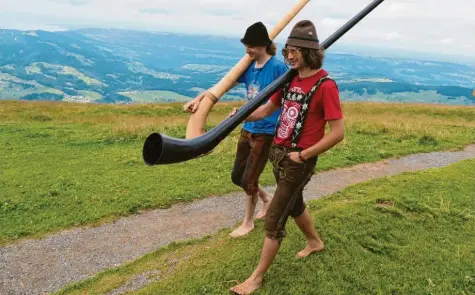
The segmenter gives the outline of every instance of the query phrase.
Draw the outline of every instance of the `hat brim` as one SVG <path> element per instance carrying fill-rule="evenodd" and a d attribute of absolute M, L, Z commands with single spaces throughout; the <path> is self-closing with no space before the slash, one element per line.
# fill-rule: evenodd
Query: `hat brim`
<path fill-rule="evenodd" d="M 320 45 L 318 41 L 301 40 L 301 39 L 288 38 L 286 43 L 286 47 L 288 45 L 302 48 L 317 49 L 321 48 L 320 47 Z"/>
<path fill-rule="evenodd" d="M 258 42 L 254 40 L 247 40 L 243 38 L 239 41 L 245 45 L 252 46 L 261 46 L 263 47 L 268 46 L 272 44 L 272 40 L 268 39 L 261 42 Z"/>

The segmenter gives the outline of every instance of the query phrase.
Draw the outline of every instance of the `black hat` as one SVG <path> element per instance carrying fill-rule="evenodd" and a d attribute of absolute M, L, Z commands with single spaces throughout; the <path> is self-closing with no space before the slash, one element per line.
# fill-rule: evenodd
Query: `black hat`
<path fill-rule="evenodd" d="M 247 29 L 243 39 L 241 39 L 241 42 L 246 45 L 253 46 L 267 46 L 272 44 L 272 40 L 270 40 L 268 33 L 266 28 L 262 22 L 257 22 L 252 25 L 248 28 Z"/>

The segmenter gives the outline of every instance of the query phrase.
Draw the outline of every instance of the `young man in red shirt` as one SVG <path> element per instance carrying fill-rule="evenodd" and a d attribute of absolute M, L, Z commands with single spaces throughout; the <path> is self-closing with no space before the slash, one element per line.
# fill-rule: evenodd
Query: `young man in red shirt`
<path fill-rule="evenodd" d="M 251 121 L 258 120 L 267 116 L 280 108 L 281 114 L 276 129 L 275 136 L 269 157 L 274 167 L 274 172 L 277 183 L 277 188 L 265 218 L 265 225 L 266 235 L 259 264 L 250 277 L 243 283 L 231 288 L 234 293 L 241 294 L 251 294 L 261 286 L 264 275 L 272 263 L 280 247 L 281 242 L 285 235 L 285 225 L 289 216 L 293 217 L 300 229 L 306 235 L 307 245 L 303 250 L 297 253 L 297 258 L 303 258 L 314 252 L 324 251 L 324 244 L 320 239 L 313 224 L 312 218 L 305 208 L 303 197 L 303 190 L 313 174 L 319 155 L 333 147 L 344 138 L 344 123 L 339 98 L 339 92 L 335 82 L 322 67 L 324 53 L 319 44 L 315 27 L 312 22 L 305 20 L 297 23 L 292 30 L 287 40 L 286 45 L 282 52 L 286 60 L 298 73 L 294 79 L 275 94 L 271 98 L 266 104 L 260 107 L 244 121 Z M 329 133 L 325 135 L 325 127 L 328 122 L 330 129 Z"/>

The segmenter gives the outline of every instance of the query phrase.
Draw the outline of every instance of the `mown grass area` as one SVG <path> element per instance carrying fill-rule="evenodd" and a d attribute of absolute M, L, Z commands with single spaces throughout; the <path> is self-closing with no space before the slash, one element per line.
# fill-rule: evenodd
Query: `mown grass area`
<path fill-rule="evenodd" d="M 174 137 L 184 137 L 188 116 L 182 109 L 182 104 L 102 105 L 43 102 L 1 101 L 0 106 L 0 233 L 0 244 L 9 243 L 23 237 L 32 237 L 72 226 L 89 225 L 136 213 L 143 209 L 165 207 L 178 202 L 239 190 L 231 181 L 230 176 L 239 131 L 239 127 L 219 145 L 211 155 L 187 162 L 170 165 L 149 167 L 144 164 L 141 157 L 143 141 L 149 133 L 158 131 Z M 346 120 L 346 139 L 335 148 L 321 157 L 317 169 L 324 170 L 413 153 L 462 148 L 475 140 L 475 108 L 465 107 L 363 103 L 343 103 Z M 208 120 L 208 127 L 214 126 L 223 120 L 233 107 L 242 103 L 220 103 L 215 106 Z M 261 178 L 261 182 L 266 185 L 274 183 L 269 164 Z"/>
<path fill-rule="evenodd" d="M 288 234 L 274 263 L 266 274 L 263 288 L 255 294 L 317 294 L 321 295 L 348 294 L 405 294 L 462 295 L 475 294 L 475 159 L 460 162 L 447 167 L 400 175 L 376 180 L 350 187 L 336 194 L 309 203 L 308 207 L 326 247 L 325 251 L 302 260 L 295 259 L 295 254 L 305 246 L 305 239 L 291 218 L 287 225 Z M 56 294 L 105 294 L 123 286 L 132 286 L 130 282 L 141 276 L 149 281 L 141 288 L 130 288 L 131 294 L 228 294 L 228 288 L 246 279 L 258 263 L 264 233 L 263 222 L 258 222 L 256 230 L 244 238 L 232 239 L 227 236 L 229 230 L 224 230 L 214 236 L 197 241 L 171 245 L 123 266 L 103 272 L 88 280 L 67 287 Z"/>

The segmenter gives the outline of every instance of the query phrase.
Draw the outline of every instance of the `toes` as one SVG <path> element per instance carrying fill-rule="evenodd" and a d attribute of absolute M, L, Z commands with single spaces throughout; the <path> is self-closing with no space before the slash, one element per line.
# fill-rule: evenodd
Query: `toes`
<path fill-rule="evenodd" d="M 297 258 L 304 258 L 306 255 L 304 253 L 298 252 L 296 255 Z"/>
<path fill-rule="evenodd" d="M 316 251 L 314 250 L 305 250 L 307 249 L 303 250 L 297 253 L 297 258 L 304 258 L 308 256 L 314 252 Z"/>
<path fill-rule="evenodd" d="M 241 295 L 245 293 L 241 293 L 241 291 L 239 287 L 240 286 L 237 286 L 233 287 L 229 290 L 235 294 Z"/>
<path fill-rule="evenodd" d="M 314 253 L 318 253 L 323 251 L 325 249 L 323 248 L 319 249 L 305 249 L 297 253 L 296 256 L 298 258 L 304 258 Z"/>

